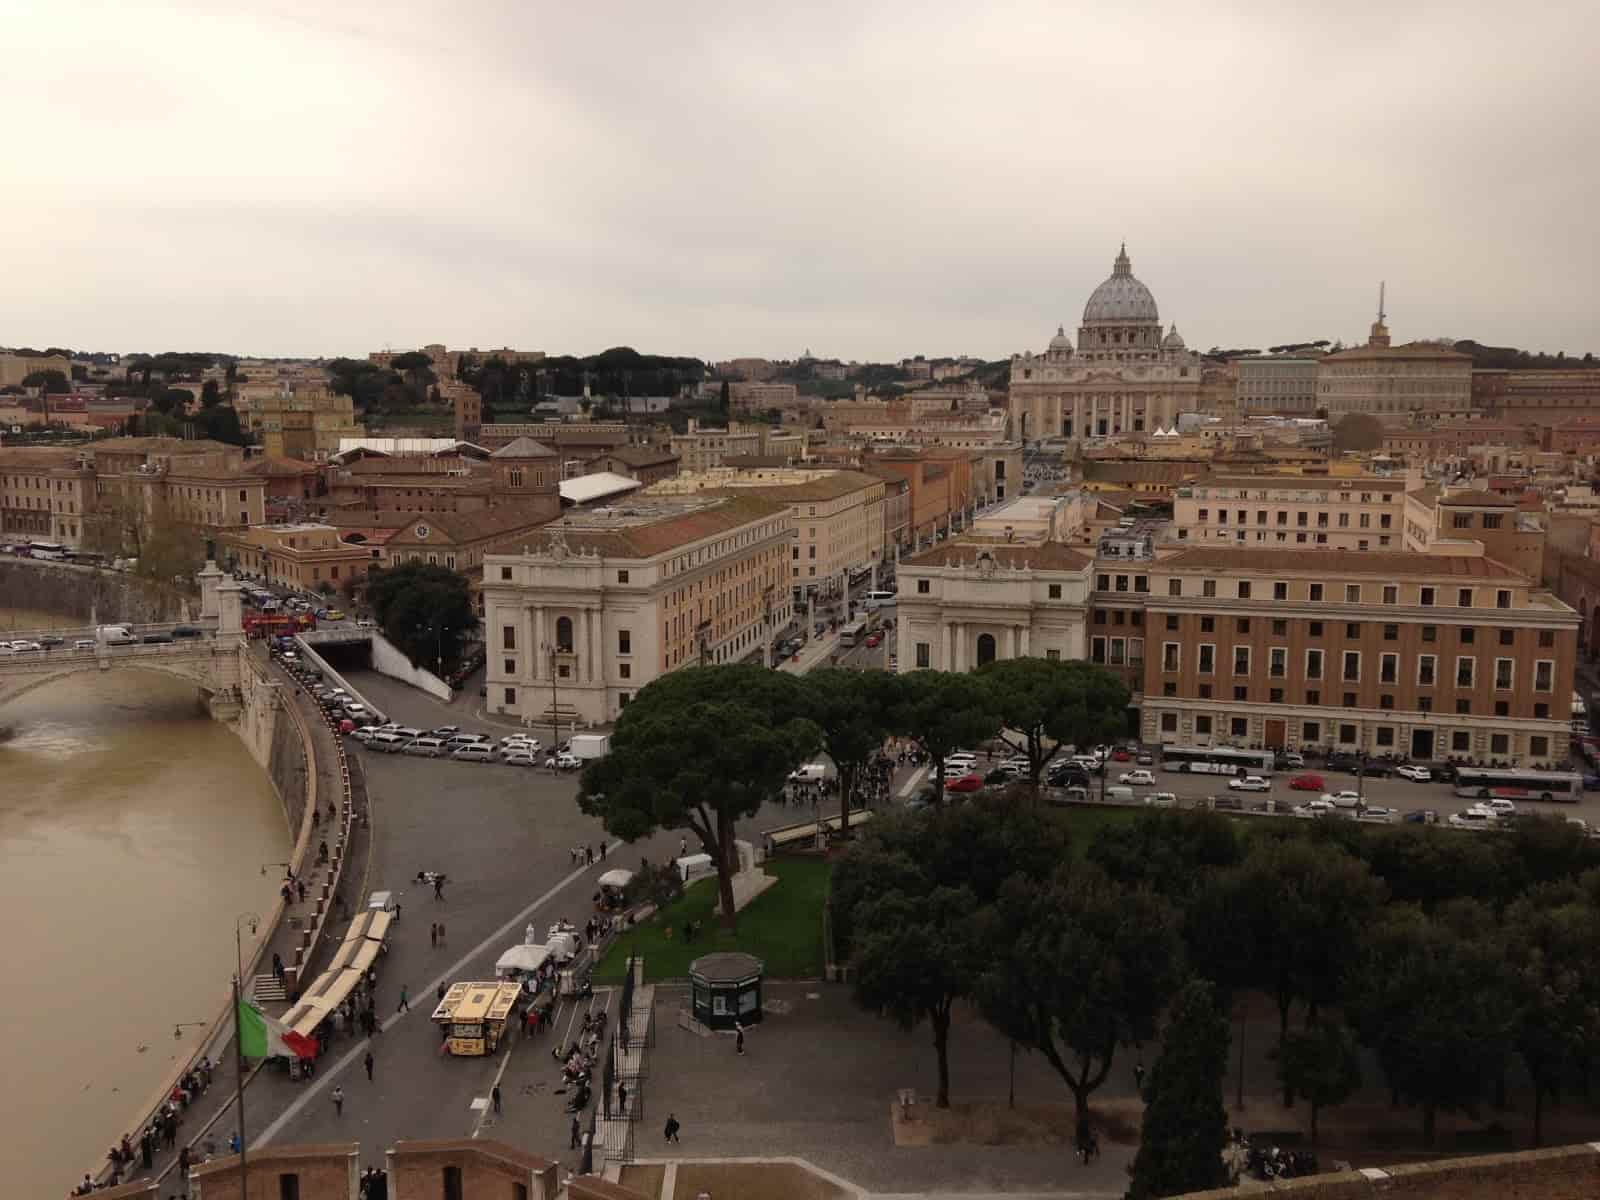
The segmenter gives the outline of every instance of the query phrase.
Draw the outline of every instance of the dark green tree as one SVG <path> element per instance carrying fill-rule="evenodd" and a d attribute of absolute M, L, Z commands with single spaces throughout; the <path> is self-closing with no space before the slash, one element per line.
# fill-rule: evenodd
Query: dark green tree
<path fill-rule="evenodd" d="M 983 963 L 987 942 L 976 916 L 976 899 L 969 889 L 938 887 L 919 895 L 895 890 L 864 903 L 854 916 L 856 935 L 852 959 L 856 1001 L 864 1007 L 891 1016 L 907 1031 L 925 1019 L 929 1023 L 937 1060 L 938 1081 L 936 1107 L 949 1108 L 949 1036 L 954 1004 L 969 994 Z"/>
<path fill-rule="evenodd" d="M 1386 890 L 1363 863 L 1334 846 L 1313 844 L 1309 839 L 1291 836 L 1280 840 L 1261 839 L 1253 843 L 1241 866 L 1227 873 L 1223 886 L 1229 891 L 1225 909 L 1245 940 L 1253 981 L 1274 997 L 1280 1016 L 1280 1053 L 1294 1003 L 1301 1002 L 1313 1018 L 1318 1007 L 1338 999 L 1342 974 L 1356 957 L 1363 933 L 1386 898 Z M 1286 1090 L 1284 1104 L 1293 1105 L 1293 1093 Z"/>
<path fill-rule="evenodd" d="M 351 397 L 356 407 L 365 410 L 377 410 L 384 404 L 390 386 L 400 387 L 400 377 L 393 371 L 365 360 L 337 358 L 325 364 L 334 391 Z"/>
<path fill-rule="evenodd" d="M 943 762 L 950 753 L 987 739 L 999 729 L 1000 720 L 989 691 L 981 686 L 974 675 L 921 670 L 891 676 L 891 731 L 913 739 L 930 759 L 936 790 L 942 801 L 944 780 Z"/>
<path fill-rule="evenodd" d="M 1340 1022 L 1324 1019 L 1305 1031 L 1290 1033 L 1283 1041 L 1277 1056 L 1277 1069 L 1284 1091 L 1304 1095 L 1310 1106 L 1310 1135 L 1313 1146 L 1318 1143 L 1320 1110 L 1344 1103 L 1361 1085 L 1359 1049 L 1352 1031 Z"/>
<path fill-rule="evenodd" d="M 1411 906 L 1391 905 L 1370 928 L 1345 987 L 1345 1010 L 1363 1043 L 1373 1050 L 1390 1086 L 1403 1100 L 1422 1108 L 1424 1143 L 1433 1146 L 1438 1112 L 1474 1112 L 1501 1078 L 1519 1026 L 1519 989 L 1497 929 L 1468 934 Z"/>
<path fill-rule="evenodd" d="M 1153 1039 L 1157 1018 L 1184 974 L 1177 915 L 1151 891 L 1121 889 L 1096 868 L 1082 866 L 1063 870 L 1046 883 L 1016 875 L 1004 885 L 986 933 L 994 959 L 979 981 L 977 994 L 984 1012 L 995 1026 L 1021 1046 L 1037 1049 L 1072 1091 L 1079 1120 L 1087 1120 L 1089 1097 L 1107 1079 L 1117 1048 Z"/>
<path fill-rule="evenodd" d="M 1377 417 L 1366 413 L 1348 413 L 1333 426 L 1333 444 L 1336 451 L 1357 451 L 1381 449 L 1383 439 L 1383 425 Z"/>
<path fill-rule="evenodd" d="M 215 379 L 208 379 L 202 384 L 201 397 L 201 403 L 204 408 L 209 409 L 217 405 L 222 398 L 220 386 Z"/>
<path fill-rule="evenodd" d="M 1220 1187 L 1228 1181 L 1222 1154 L 1228 1138 L 1227 1114 L 1221 1091 L 1230 1037 L 1228 1022 L 1216 1005 L 1209 983 L 1193 978 L 1178 992 L 1162 1041 L 1162 1047 L 1148 1079 L 1139 1147 L 1130 1169 L 1128 1200 L 1150 1200 Z"/>
<path fill-rule="evenodd" d="M 23 388 L 41 387 L 45 394 L 65 394 L 71 391 L 70 381 L 64 372 L 54 369 L 47 369 L 29 373 L 22 381 Z"/>
<path fill-rule="evenodd" d="M 729 381 L 723 380 L 721 384 L 719 398 L 719 408 L 721 413 L 725 418 L 731 411 L 731 389 Z"/>
<path fill-rule="evenodd" d="M 365 595 L 386 638 L 402 650 L 414 665 L 427 665 L 442 675 L 447 665 L 458 660 L 462 641 L 477 626 L 466 578 L 443 566 L 407 562 L 369 576 Z"/>
<path fill-rule="evenodd" d="M 873 758 L 879 753 L 890 730 L 890 677 L 881 672 L 823 668 L 805 677 L 809 715 L 822 731 L 823 747 L 837 767 L 840 787 L 841 836 L 848 836 L 848 815 L 854 797 Z"/>
<path fill-rule="evenodd" d="M 413 351 L 396 355 L 391 361 L 391 368 L 403 378 L 414 403 L 421 403 L 426 399 L 428 387 L 436 382 L 432 359 L 429 355 L 421 351 Z"/>
<path fill-rule="evenodd" d="M 1057 754 L 1072 746 L 1083 749 L 1106 742 L 1125 731 L 1130 693 L 1118 678 L 1104 669 L 1084 662 L 1029 657 L 991 661 L 975 673 L 990 698 L 988 707 L 1001 717 L 1002 739 L 1029 762 L 1029 785 L 1036 795 L 1044 767 Z"/>
<path fill-rule="evenodd" d="M 579 802 L 584 813 L 601 818 L 609 832 L 630 842 L 659 829 L 687 829 L 695 835 L 716 866 L 723 924 L 730 930 L 736 928 L 731 880 L 736 866 L 734 840 L 736 822 L 752 815 L 783 787 L 786 774 L 818 747 L 821 732 L 807 716 L 807 694 L 799 677 L 754 666 L 728 665 L 685 668 L 663 676 L 642 689 L 619 717 L 607 756 L 590 764 L 582 775 Z"/>
<path fill-rule="evenodd" d="M 1546 1096 L 1558 1097 L 1564 1086 L 1581 1084 L 1583 1069 L 1600 1057 L 1600 981 L 1593 969 L 1594 950 L 1600 946 L 1600 914 L 1576 886 L 1538 888 L 1514 902 L 1505 915 L 1505 946 L 1520 1000 L 1513 1044 L 1527 1067 L 1534 1090 L 1533 1144 L 1542 1145 L 1542 1121 Z"/>
<path fill-rule="evenodd" d="M 202 436 L 230 445 L 242 446 L 249 444 L 250 439 L 244 432 L 240 424 L 237 411 L 230 405 L 219 404 L 209 408 L 204 408 L 195 414 L 194 421 Z"/>
<path fill-rule="evenodd" d="M 1213 872 L 1237 865 L 1243 858 L 1243 840 L 1239 823 L 1211 810 L 1154 809 L 1137 813 L 1132 821 L 1109 823 L 1096 832 L 1086 852 L 1090 861 L 1099 865 L 1117 882 L 1125 886 L 1146 886 L 1175 900 L 1186 898 L 1202 885 Z"/>

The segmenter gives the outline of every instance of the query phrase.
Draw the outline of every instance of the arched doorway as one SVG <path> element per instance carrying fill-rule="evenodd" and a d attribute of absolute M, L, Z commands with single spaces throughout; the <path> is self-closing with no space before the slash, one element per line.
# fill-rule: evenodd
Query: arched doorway
<path fill-rule="evenodd" d="M 976 647 L 976 663 L 980 667 L 996 659 L 996 641 L 993 635 L 987 633 L 979 634 Z"/>
<path fill-rule="evenodd" d="M 571 652 L 573 648 L 573 624 L 571 618 L 566 616 L 560 616 L 556 622 L 556 642 L 558 649 L 564 652 Z"/>

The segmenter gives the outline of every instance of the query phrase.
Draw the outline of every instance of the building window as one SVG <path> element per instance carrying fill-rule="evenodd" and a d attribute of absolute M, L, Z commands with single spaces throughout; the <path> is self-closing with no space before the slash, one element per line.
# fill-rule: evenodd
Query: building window
<path fill-rule="evenodd" d="M 1361 653 L 1356 651 L 1345 651 L 1343 657 L 1342 679 L 1346 681 L 1359 681 L 1360 675 L 1360 665 Z"/>
<path fill-rule="evenodd" d="M 1236 646 L 1234 650 L 1233 671 L 1234 676 L 1248 676 L 1250 672 L 1250 648 L 1246 646 Z"/>
<path fill-rule="evenodd" d="M 1286 677 L 1287 657 L 1287 647 L 1272 647 L 1269 651 L 1269 676 L 1273 678 L 1282 678 Z"/>
<path fill-rule="evenodd" d="M 1180 597 L 1182 594 L 1182 579 L 1174 578 L 1168 580 L 1168 595 L 1171 597 Z"/>
<path fill-rule="evenodd" d="M 1553 630 L 1540 630 L 1538 636 L 1538 646 L 1541 648 L 1553 648 L 1555 641 Z"/>
<path fill-rule="evenodd" d="M 1241 634 L 1248 634 L 1250 631 L 1250 618 L 1236 618 L 1236 631 Z"/>
<path fill-rule="evenodd" d="M 1309 586 L 1309 599 L 1312 601 L 1321 601 L 1323 598 L 1323 583 L 1311 583 Z"/>
<path fill-rule="evenodd" d="M 1393 684 L 1397 682 L 1398 668 L 1398 654 L 1386 653 L 1380 656 L 1380 683 L 1387 684 Z"/>
<path fill-rule="evenodd" d="M 1048 598 L 1055 600 L 1061 598 L 1061 584 L 1048 584 Z"/>
<path fill-rule="evenodd" d="M 618 666 L 619 677 L 623 679 L 631 679 L 631 663 L 620 663 Z"/>
<path fill-rule="evenodd" d="M 1060 661 L 1061 657 L 1061 653 L 1059 649 L 1051 648 L 1046 651 L 1046 656 L 1047 661 Z"/>
<path fill-rule="evenodd" d="M 573 651 L 573 623 L 570 617 L 562 616 L 556 620 L 556 642 L 558 650 L 568 653 Z"/>
<path fill-rule="evenodd" d="M 1433 606 L 1435 602 L 1435 588 L 1430 586 L 1425 586 L 1420 589 L 1419 601 L 1422 606 Z"/>
<path fill-rule="evenodd" d="M 1280 619 L 1274 619 L 1271 624 L 1271 631 L 1274 636 L 1287 636 L 1287 621 Z"/>
<path fill-rule="evenodd" d="M 500 571 L 500 579 L 503 581 L 510 581 L 513 576 L 512 568 L 508 566 L 501 566 Z"/>
<path fill-rule="evenodd" d="M 1529 738 L 1529 747 L 1530 755 L 1536 758 L 1546 758 L 1549 754 L 1549 738 L 1541 735 L 1534 735 Z"/>
<path fill-rule="evenodd" d="M 629 571 L 624 569 L 617 570 L 617 580 L 618 584 L 625 584 L 629 583 L 630 579 Z"/>
<path fill-rule="evenodd" d="M 1429 687 L 1435 685 L 1436 661 L 1436 655 L 1421 655 L 1418 660 L 1418 686 Z"/>
<path fill-rule="evenodd" d="M 1512 592 L 1508 589 L 1502 589 L 1496 591 L 1496 607 L 1502 609 L 1508 609 L 1512 607 Z"/>
<path fill-rule="evenodd" d="M 919 579 L 917 582 L 917 594 L 929 594 L 930 590 L 930 581 L 926 579 Z"/>
<path fill-rule="evenodd" d="M 1509 735 L 1501 733 L 1495 733 L 1490 736 L 1490 753 L 1496 755 L 1506 755 L 1509 751 Z"/>
<path fill-rule="evenodd" d="M 930 643 L 918 641 L 915 645 L 915 663 L 917 668 L 925 669 L 931 666 L 931 650 Z"/>
<path fill-rule="evenodd" d="M 504 705 L 513 707 L 516 703 L 516 688 L 507 686 L 504 690 Z"/>
<path fill-rule="evenodd" d="M 1464 627 L 1459 630 L 1459 639 L 1462 644 L 1471 644 L 1475 643 L 1475 628 L 1471 627 Z"/>
<path fill-rule="evenodd" d="M 1201 616 L 1200 629 L 1202 633 L 1207 633 L 1214 632 L 1215 624 L 1214 618 L 1210 616 Z"/>
<path fill-rule="evenodd" d="M 1215 646 L 1210 644 L 1201 644 L 1198 648 L 1198 656 L 1197 671 L 1202 674 L 1213 674 L 1215 667 Z"/>
<path fill-rule="evenodd" d="M 1347 584 L 1345 587 L 1345 599 L 1347 603 L 1361 603 L 1361 585 L 1357 584 Z"/>
<path fill-rule="evenodd" d="M 1212 731 L 1212 720 L 1211 716 L 1202 714 L 1195 717 L 1195 730 L 1197 735 L 1209 736 Z"/>
<path fill-rule="evenodd" d="M 502 648 L 506 650 L 516 650 L 516 637 L 515 626 L 507 625 L 502 628 Z"/>
<path fill-rule="evenodd" d="M 1239 599 L 1247 599 L 1251 598 L 1251 583 L 1248 581 L 1239 581 L 1237 585 L 1237 594 Z"/>
<path fill-rule="evenodd" d="M 1357 740 L 1356 731 L 1356 726 L 1352 724 L 1342 724 L 1338 726 L 1339 732 L 1339 742 L 1353 745 Z"/>
<path fill-rule="evenodd" d="M 1243 738 L 1248 736 L 1248 718 L 1235 717 L 1230 719 L 1230 735 L 1235 738 Z"/>
<path fill-rule="evenodd" d="M 1166 697 L 1175 697 L 1177 694 L 1177 683 L 1170 681 L 1165 681 L 1162 686 L 1163 690 L 1162 694 Z"/>
<path fill-rule="evenodd" d="M 1280 581 L 1273 584 L 1274 593 L 1272 597 L 1276 600 L 1288 600 L 1288 583 Z"/>
<path fill-rule="evenodd" d="M 1535 664 L 1534 690 L 1538 692 L 1549 692 L 1553 690 L 1554 662 L 1550 660 L 1537 660 Z"/>
<path fill-rule="evenodd" d="M 1177 615 L 1173 614 L 1168 614 L 1165 619 L 1165 628 L 1169 631 L 1177 631 L 1179 627 L 1179 619 Z"/>
<path fill-rule="evenodd" d="M 1178 643 L 1163 643 L 1163 672 L 1175 672 L 1180 669 L 1179 662 L 1180 647 Z"/>
<path fill-rule="evenodd" d="M 1308 689 L 1306 693 L 1306 704 L 1312 706 L 1320 704 L 1320 690 L 1316 689 Z"/>
<path fill-rule="evenodd" d="M 1470 751 L 1470 733 L 1466 731 L 1453 731 L 1451 735 L 1451 752 L 1456 753 L 1465 753 Z"/>
<path fill-rule="evenodd" d="M 1313 744 L 1319 742 L 1321 737 L 1320 722 L 1303 722 L 1301 740 L 1303 744 Z"/>
<path fill-rule="evenodd" d="M 503 660 L 503 673 L 507 676 L 515 676 L 516 672 L 516 659 L 507 659 Z"/>
<path fill-rule="evenodd" d="M 1473 589 L 1469 588 L 1462 588 L 1458 590 L 1458 607 L 1471 607 L 1473 602 Z"/>
<path fill-rule="evenodd" d="M 1398 625 L 1393 623 L 1383 625 L 1383 640 L 1388 641 L 1393 641 L 1398 640 Z"/>
<path fill-rule="evenodd" d="M 1320 621 L 1311 621 L 1308 626 L 1308 636 L 1321 638 L 1323 635 L 1323 623 Z"/>
<path fill-rule="evenodd" d="M 1305 674 L 1307 679 L 1322 679 L 1323 667 L 1323 651 L 1319 649 L 1309 649 L 1306 653 L 1306 669 Z"/>
<path fill-rule="evenodd" d="M 1395 743 L 1395 729 L 1391 726 L 1379 726 L 1376 730 L 1376 744 L 1380 747 L 1393 747 Z M 1391 701 L 1390 707 L 1392 707 L 1392 697 L 1388 697 Z"/>
<path fill-rule="evenodd" d="M 1398 587 L 1395 585 L 1384 585 L 1382 592 L 1382 602 L 1386 605 L 1394 605 L 1398 603 Z"/>
<path fill-rule="evenodd" d="M 1106 639 L 1102 637 L 1092 637 L 1091 642 L 1091 661 L 1098 664 L 1104 664 L 1106 660 Z"/>
<path fill-rule="evenodd" d="M 1178 729 L 1178 715 L 1174 712 L 1163 712 L 1160 717 L 1160 731 L 1163 733 L 1176 733 Z"/>
<path fill-rule="evenodd" d="M 300 1200 L 301 1194 L 298 1173 L 282 1173 L 278 1175 L 279 1193 L 279 1200 Z"/>
<path fill-rule="evenodd" d="M 1513 688 L 1513 660 L 1509 658 L 1496 658 L 1495 663 L 1495 689 L 1504 691 Z"/>
<path fill-rule="evenodd" d="M 624 629 L 618 631 L 618 654 L 625 655 L 631 654 L 631 631 Z"/>
<path fill-rule="evenodd" d="M 1456 687 L 1473 687 L 1475 670 L 1475 659 L 1471 657 L 1457 657 L 1456 662 Z"/>
<path fill-rule="evenodd" d="M 1515 631 L 1511 629 L 1501 629 L 1499 632 L 1499 645 L 1506 647 L 1513 646 L 1515 641 Z"/>

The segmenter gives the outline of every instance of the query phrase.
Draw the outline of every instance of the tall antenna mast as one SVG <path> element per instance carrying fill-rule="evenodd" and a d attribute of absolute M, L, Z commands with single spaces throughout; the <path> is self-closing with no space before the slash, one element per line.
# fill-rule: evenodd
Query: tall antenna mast
<path fill-rule="evenodd" d="M 1386 281 L 1380 281 L 1380 292 L 1378 308 L 1378 319 L 1381 323 L 1385 318 L 1385 297 Z"/>

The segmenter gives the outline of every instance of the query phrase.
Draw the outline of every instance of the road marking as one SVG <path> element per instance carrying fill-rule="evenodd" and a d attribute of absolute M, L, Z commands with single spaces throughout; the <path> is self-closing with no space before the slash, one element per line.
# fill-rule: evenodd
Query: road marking
<path fill-rule="evenodd" d="M 484 953 L 529 919 L 531 915 L 584 876 L 590 868 L 589 863 L 572 872 L 485 938 L 429 983 L 417 995 L 422 996 L 435 993 L 440 985 L 462 970 L 472 959 Z M 343 1055 L 327 1070 L 319 1069 L 311 1085 L 253 1140 L 256 1146 L 266 1145 L 309 1105 L 311 1101 L 322 1093 L 338 1074 L 355 1062 L 365 1047 L 365 1040 Z M 382 1022 L 378 1028 L 385 1033 L 412 1011 L 433 1011 L 420 1009 L 394 1014 Z M 617 850 L 622 844 L 620 840 L 610 846 L 607 853 Z"/>
<path fill-rule="evenodd" d="M 478 1116 L 471 1134 L 472 1139 L 476 1139 L 480 1136 L 484 1122 L 492 1107 L 493 1089 L 499 1086 L 504 1076 L 515 1046 L 514 1040 L 504 1053 L 501 1063 L 492 1083 L 489 1096 L 476 1098 L 471 1106 L 478 1109 Z"/>
<path fill-rule="evenodd" d="M 915 769 L 907 781 L 899 790 L 897 794 L 899 799 L 904 800 L 911 796 L 931 767 L 923 766 Z"/>

